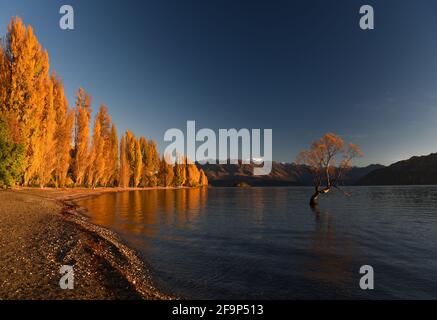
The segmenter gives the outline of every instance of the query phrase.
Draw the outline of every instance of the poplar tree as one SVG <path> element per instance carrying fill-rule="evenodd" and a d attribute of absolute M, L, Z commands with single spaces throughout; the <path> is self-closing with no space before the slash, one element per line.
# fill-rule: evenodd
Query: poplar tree
<path fill-rule="evenodd" d="M 142 157 L 141 148 L 139 140 L 138 140 L 134 138 L 134 155 L 133 176 L 133 187 L 138 187 L 139 183 L 140 183 L 142 171 L 143 163 Z"/>
<path fill-rule="evenodd" d="M 140 186 L 145 187 L 145 186 L 149 186 L 148 177 L 148 165 L 147 167 L 148 161 L 147 157 L 148 153 L 148 142 L 146 138 L 142 136 L 141 136 L 139 140 L 141 153 L 142 161 L 143 162 L 142 167 L 141 177 Z"/>
<path fill-rule="evenodd" d="M 140 142 L 142 149 L 144 167 L 143 168 L 143 180 L 144 180 L 143 184 L 150 187 L 157 186 L 159 182 L 158 177 L 160 166 L 160 157 L 156 145 L 155 141 L 148 141 L 143 138 Z"/>
<path fill-rule="evenodd" d="M 8 93 L 9 88 L 10 90 L 9 81 L 10 77 L 9 74 L 10 68 L 8 67 L 5 55 L 0 38 L 0 113 L 2 113 L 6 111 L 6 104 Z"/>
<path fill-rule="evenodd" d="M 89 124 L 91 116 L 91 96 L 87 94 L 83 88 L 80 88 L 77 93 L 75 116 L 74 148 L 73 171 L 76 185 L 83 185 L 85 181 L 85 175 L 88 169 L 89 153 Z"/>
<path fill-rule="evenodd" d="M 93 134 L 89 156 L 88 166 L 86 176 L 86 181 L 88 186 L 94 187 L 98 184 L 101 174 L 104 168 L 102 168 L 104 164 L 103 153 L 102 155 L 104 145 L 103 144 L 103 139 L 101 135 L 101 124 L 96 117 L 94 125 Z"/>
<path fill-rule="evenodd" d="M 118 176 L 119 164 L 119 152 L 118 139 L 117 130 L 115 124 L 111 124 L 111 131 L 109 141 L 109 146 L 107 152 L 108 152 L 108 156 L 106 160 L 106 175 L 107 181 L 105 181 L 105 185 L 115 186 L 119 178 Z"/>
<path fill-rule="evenodd" d="M 53 89 L 53 81 L 48 77 L 44 82 L 43 91 L 43 109 L 40 121 L 40 134 L 37 147 L 38 151 L 37 155 L 38 157 L 37 161 L 38 165 L 37 170 L 37 178 L 40 186 L 44 187 L 50 182 L 56 161 L 55 153 L 56 149 L 55 131 L 56 129 L 56 116 L 54 108 Z"/>
<path fill-rule="evenodd" d="M 134 181 L 135 161 L 136 156 L 135 151 L 135 138 L 133 134 L 130 130 L 126 130 L 125 135 L 126 150 L 126 154 L 128 169 L 129 175 L 128 186 L 132 186 L 134 185 Z"/>
<path fill-rule="evenodd" d="M 17 121 L 20 138 L 24 147 L 24 158 L 23 162 L 24 172 L 24 184 L 28 185 L 41 168 L 42 156 L 39 144 L 41 140 L 41 120 L 45 105 L 45 98 L 49 66 L 47 52 L 41 47 L 30 26 L 26 27 L 20 18 L 17 17 L 12 19 L 8 26 L 3 53 L 1 76 L 2 86 L 2 111 L 8 113 L 11 118 Z"/>
<path fill-rule="evenodd" d="M 163 155 L 161 161 L 160 160 L 159 180 L 159 184 L 164 187 L 166 187 L 173 186 L 174 178 L 174 171 L 173 167 L 174 166 L 169 163 L 169 155 Z"/>
<path fill-rule="evenodd" d="M 129 166 L 127 158 L 126 142 L 126 138 L 124 134 L 121 139 L 120 148 L 120 156 L 119 185 L 120 187 L 125 188 L 129 186 L 129 175 L 130 177 L 129 170 Z"/>
<path fill-rule="evenodd" d="M 208 184 L 208 180 L 206 175 L 203 169 L 200 170 L 200 175 L 199 184 L 202 186 L 207 186 Z"/>
<path fill-rule="evenodd" d="M 107 152 L 110 150 L 111 136 L 111 119 L 108 113 L 107 106 L 101 105 L 95 119 L 91 149 L 90 156 L 88 175 L 89 184 L 93 187 L 95 187 L 100 184 L 102 185 L 106 185 L 110 178 L 108 175 L 108 171 L 106 167 L 109 163 L 108 159 L 112 156 L 111 152 Z"/>
<path fill-rule="evenodd" d="M 71 155 L 70 155 L 72 139 L 72 133 L 74 122 L 74 112 L 68 108 L 68 102 L 65 96 L 63 84 L 60 78 L 54 74 L 52 74 L 53 90 L 53 104 L 55 112 L 55 120 L 56 124 L 55 133 L 55 152 L 54 175 L 55 187 L 67 186 L 67 182 L 68 172 L 71 160 Z"/>
<path fill-rule="evenodd" d="M 179 155 L 178 154 L 174 168 L 174 185 L 180 187 L 180 186 L 184 186 L 186 182 L 186 172 L 185 159 L 183 156 Z"/>
<path fill-rule="evenodd" d="M 200 173 L 196 165 L 194 164 L 186 164 L 186 173 L 187 171 L 186 185 L 190 187 L 195 187 L 199 186 L 200 178 Z"/>

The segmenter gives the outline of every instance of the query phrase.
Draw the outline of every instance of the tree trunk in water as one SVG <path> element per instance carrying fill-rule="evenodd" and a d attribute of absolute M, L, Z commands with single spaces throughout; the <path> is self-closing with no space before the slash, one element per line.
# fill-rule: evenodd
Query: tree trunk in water
<path fill-rule="evenodd" d="M 317 202 L 319 195 L 323 193 L 325 194 L 329 192 L 330 191 L 330 187 L 329 186 L 324 188 L 325 189 L 320 190 L 320 189 L 317 185 L 315 188 L 315 191 L 310 200 L 310 206 L 313 207 L 317 206 L 318 202 Z"/>
<path fill-rule="evenodd" d="M 317 206 L 318 203 L 317 202 L 318 197 L 320 193 L 318 186 L 317 188 L 316 186 L 314 194 L 311 197 L 310 202 L 310 206 L 313 207 Z"/>

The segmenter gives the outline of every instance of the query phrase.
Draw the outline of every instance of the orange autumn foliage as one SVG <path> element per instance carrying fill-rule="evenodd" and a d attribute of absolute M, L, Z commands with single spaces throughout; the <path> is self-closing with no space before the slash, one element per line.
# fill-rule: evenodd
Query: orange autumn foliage
<path fill-rule="evenodd" d="M 320 139 L 313 142 L 309 150 L 302 150 L 297 157 L 296 162 L 301 165 L 311 173 L 315 190 L 310 202 L 311 205 L 315 205 L 318 197 L 321 194 L 328 193 L 333 187 L 339 189 L 339 185 L 347 172 L 351 169 L 351 163 L 354 158 L 363 156 L 361 149 L 356 145 L 350 142 L 346 148 L 343 139 L 339 136 L 332 133 L 327 133 Z"/>
<path fill-rule="evenodd" d="M 57 187 L 74 186 L 86 186 L 90 187 L 107 186 L 135 187 L 142 186 L 195 186 L 208 184 L 206 175 L 193 164 L 187 165 L 184 157 L 182 162 L 175 166 L 169 164 L 160 156 L 155 142 L 142 137 L 136 138 L 128 129 L 119 142 L 116 127 L 112 120 L 106 106 L 102 105 L 95 116 L 92 131 L 90 127 L 92 116 L 91 96 L 81 87 L 77 92 L 74 110 L 69 107 L 61 78 L 54 72 L 50 73 L 49 55 L 40 44 L 31 27 L 25 25 L 21 19 L 16 17 L 9 23 L 6 36 L 0 47 L 0 116 L 8 125 L 8 130 L 14 142 L 23 144 L 24 153 L 21 172 L 18 184 L 26 186 L 52 186 Z M 176 172 L 178 179 L 176 183 Z"/>

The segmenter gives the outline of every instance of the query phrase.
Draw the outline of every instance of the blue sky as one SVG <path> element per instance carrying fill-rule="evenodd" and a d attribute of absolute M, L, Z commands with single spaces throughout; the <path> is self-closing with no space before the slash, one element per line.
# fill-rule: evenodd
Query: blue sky
<path fill-rule="evenodd" d="M 367 155 L 356 164 L 382 163 L 386 164 L 412 156 L 437 152 L 437 1 L 387 1 L 324 0 L 280 1 L 206 0 L 106 1 L 0 0 L 0 34 L 4 36 L 10 17 L 17 15 L 33 27 L 41 43 L 49 51 L 51 66 L 63 79 L 70 105 L 74 104 L 74 93 L 81 85 L 92 95 L 94 111 L 102 103 L 106 104 L 120 132 L 129 127 L 136 135 L 143 135 L 156 140 L 161 150 L 166 145 L 162 139 L 167 128 L 184 128 L 187 120 L 196 120 L 197 127 L 220 128 L 273 128 L 273 159 L 291 162 L 298 152 L 326 132 L 332 131 L 360 145 Z M 359 27 L 359 7 L 364 4 L 373 4 L 375 11 L 375 31 L 362 31 Z M 59 28 L 59 9 L 62 4 L 71 4 L 75 11 L 75 31 L 64 31 Z"/>

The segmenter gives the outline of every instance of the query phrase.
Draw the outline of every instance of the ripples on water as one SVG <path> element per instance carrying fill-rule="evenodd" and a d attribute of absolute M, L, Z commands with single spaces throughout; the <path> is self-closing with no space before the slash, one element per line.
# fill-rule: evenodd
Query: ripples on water
<path fill-rule="evenodd" d="M 307 204 L 313 189 L 304 187 L 276 188 L 216 188 L 136 191 L 106 194 L 78 202 L 89 210 L 92 222 L 112 229 L 141 254 L 152 270 L 156 284 L 164 290 L 189 298 L 208 299 L 278 299 L 363 298 L 368 299 L 437 298 L 437 187 L 351 187 L 352 197 L 348 198 L 339 193 L 334 193 L 322 198 L 318 210 L 312 210 Z M 374 267 L 375 274 L 375 291 L 362 291 L 359 287 L 359 267 L 368 264 Z"/>

